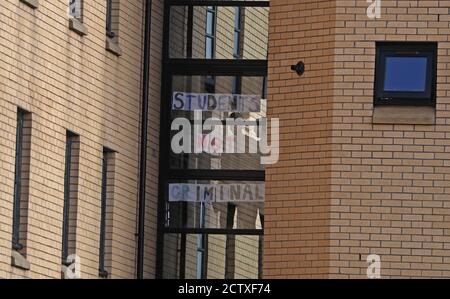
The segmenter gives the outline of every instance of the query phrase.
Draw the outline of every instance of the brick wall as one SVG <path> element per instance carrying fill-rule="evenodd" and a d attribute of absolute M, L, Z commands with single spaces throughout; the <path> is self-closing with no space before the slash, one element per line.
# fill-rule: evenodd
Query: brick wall
<path fill-rule="evenodd" d="M 330 216 L 332 133 L 333 81 L 334 35 L 336 1 L 288 0 L 271 1 L 269 28 L 268 118 L 280 118 L 280 155 L 279 164 L 267 166 L 266 175 L 265 227 L 264 249 L 264 274 L 265 278 L 294 277 L 326 277 L 329 271 L 328 265 L 330 238 Z M 307 71 L 302 78 L 290 70 L 291 64 L 296 64 L 301 59 L 307 64 Z"/>
<path fill-rule="evenodd" d="M 269 92 L 270 96 L 269 117 L 281 117 L 281 162 L 269 169 L 267 176 L 266 229 L 266 248 L 265 265 L 267 277 L 313 277 L 318 271 L 310 265 L 318 260 L 323 260 L 322 277 L 345 278 L 365 278 L 368 264 L 365 258 L 370 254 L 379 254 L 381 258 L 381 277 L 450 277 L 450 262 L 448 250 L 450 243 L 448 189 L 450 148 L 448 118 L 449 99 L 448 84 L 449 13 L 450 1 L 382 1 L 381 19 L 371 20 L 366 16 L 367 1 L 291 1 L 273 0 L 271 6 Z M 373 119 L 373 91 L 376 41 L 438 41 L 438 71 L 436 123 L 431 125 L 374 124 Z M 307 72 L 300 78 L 290 72 L 289 66 L 299 60 L 305 60 Z M 328 253 L 322 257 L 316 253 L 321 248 Z"/>
<path fill-rule="evenodd" d="M 147 162 L 147 182 L 146 189 L 147 193 L 146 212 L 145 218 L 146 222 L 145 230 L 144 275 L 145 278 L 155 278 L 156 254 L 157 216 L 159 161 L 159 141 L 161 89 L 162 49 L 163 21 L 163 0 L 152 0 L 151 30 L 150 63 L 150 80 L 149 103 L 148 151 Z"/>
<path fill-rule="evenodd" d="M 120 1 L 119 28 L 120 34 L 118 40 L 123 55 L 119 57 L 105 50 L 105 22 L 106 2 L 84 2 L 83 22 L 88 31 L 87 35 L 82 37 L 68 28 L 68 1 L 41 1 L 38 9 L 32 9 L 18 0 L 7 0 L 0 3 L 0 171 L 0 277 L 61 278 L 61 240 L 64 182 L 64 160 L 66 129 L 80 135 L 79 173 L 77 194 L 78 206 L 76 252 L 81 258 L 82 278 L 98 278 L 99 227 L 100 222 L 101 166 L 103 145 L 116 151 L 115 160 L 114 205 L 112 219 L 112 240 L 107 241 L 111 248 L 108 264 L 111 277 L 135 277 L 137 186 L 139 163 L 139 140 L 141 89 L 142 24 L 143 1 Z M 19 106 L 32 114 L 31 156 L 30 160 L 27 258 L 31 265 L 29 272 L 11 266 L 12 205 L 13 199 L 16 113 Z M 150 130 L 146 249 L 146 277 L 154 277 L 154 268 L 156 205 L 156 179 L 158 155 L 158 145 L 162 9 L 162 1 L 153 1 L 152 29 L 150 111 Z"/>
<path fill-rule="evenodd" d="M 365 1 L 337 1 L 336 43 L 334 91 L 333 160 L 334 165 L 332 187 L 333 206 L 331 212 L 332 245 L 331 250 L 331 277 L 365 277 L 367 265 L 365 259 L 368 254 L 380 254 L 383 277 L 450 277 L 450 262 L 448 250 L 450 246 L 450 207 L 447 202 L 450 190 L 448 185 L 450 160 L 449 119 L 449 87 L 447 83 L 449 48 L 449 15 L 450 1 L 382 1 L 382 15 L 380 19 L 372 21 L 365 16 L 367 6 Z M 393 41 L 429 41 L 438 42 L 438 66 L 436 118 L 436 125 L 424 125 L 372 124 L 375 53 L 375 41 Z"/>

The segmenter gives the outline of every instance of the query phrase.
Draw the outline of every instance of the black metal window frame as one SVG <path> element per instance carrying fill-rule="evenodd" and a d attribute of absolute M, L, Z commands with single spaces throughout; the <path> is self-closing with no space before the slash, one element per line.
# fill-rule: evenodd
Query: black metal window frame
<path fill-rule="evenodd" d="M 235 7 L 269 7 L 269 1 L 231 1 L 209 0 L 165 0 L 164 5 L 163 51 L 163 63 L 161 93 L 160 161 L 158 201 L 158 220 L 157 243 L 156 278 L 163 278 L 164 254 L 164 235 L 169 234 L 181 234 L 181 241 L 179 262 L 180 266 L 179 278 L 184 279 L 185 273 L 186 235 L 191 234 L 203 235 L 206 241 L 209 235 L 252 235 L 263 236 L 263 229 L 238 229 L 228 227 L 223 229 L 203 228 L 190 228 L 186 227 L 174 228 L 165 226 L 166 215 L 167 183 L 173 180 L 211 180 L 254 181 L 265 182 L 265 171 L 253 170 L 213 170 L 191 169 L 170 169 L 169 164 L 170 140 L 170 125 L 171 109 L 170 92 L 172 88 L 172 77 L 176 75 L 193 76 L 232 76 L 236 77 L 249 76 L 267 77 L 268 60 L 218 59 L 192 59 L 193 17 L 194 6 Z M 187 58 L 170 58 L 169 49 L 170 15 L 173 6 L 187 6 L 188 10 L 187 31 Z M 205 246 L 205 263 L 207 263 L 207 246 Z M 206 267 L 202 276 L 206 277 Z"/>
<path fill-rule="evenodd" d="M 216 40 L 216 24 L 217 10 L 216 6 L 207 6 L 206 9 L 206 17 L 205 40 L 205 58 L 208 59 L 213 59 L 215 58 Z M 208 27 L 208 26 L 211 22 L 211 26 L 210 31 Z"/>
<path fill-rule="evenodd" d="M 113 5 L 115 0 L 106 0 L 106 35 L 111 38 L 114 38 L 116 34 L 113 29 Z"/>
<path fill-rule="evenodd" d="M 20 243 L 20 235 L 21 199 L 22 169 L 23 147 L 23 135 L 25 116 L 26 112 L 19 108 L 17 112 L 16 142 L 15 165 L 14 189 L 13 200 L 13 218 L 12 241 L 12 248 L 15 250 L 22 250 L 24 247 L 24 245 Z"/>
<path fill-rule="evenodd" d="M 435 106 L 436 102 L 437 68 L 437 43 L 433 42 L 376 42 L 376 61 L 374 87 L 374 105 L 392 105 Z M 387 57 L 427 57 L 426 82 L 426 88 L 424 92 L 408 92 L 402 91 L 397 92 L 384 90 L 384 86 L 386 73 L 386 61 Z"/>

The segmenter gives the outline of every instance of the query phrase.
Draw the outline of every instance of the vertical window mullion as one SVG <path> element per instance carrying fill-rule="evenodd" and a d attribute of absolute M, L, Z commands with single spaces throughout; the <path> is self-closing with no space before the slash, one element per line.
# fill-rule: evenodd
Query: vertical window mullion
<path fill-rule="evenodd" d="M 200 279 L 204 279 L 205 277 L 205 265 L 206 261 L 205 257 L 206 251 L 205 253 L 207 242 L 207 236 L 203 234 L 199 234 L 197 237 L 197 278 Z M 200 204 L 200 208 L 199 215 L 200 216 L 199 223 L 200 228 L 205 228 L 206 224 L 206 208 L 205 203 L 201 202 Z"/>
<path fill-rule="evenodd" d="M 262 97 L 263 99 L 267 99 L 267 77 L 268 76 L 264 77 L 263 82 L 262 93 Z"/>

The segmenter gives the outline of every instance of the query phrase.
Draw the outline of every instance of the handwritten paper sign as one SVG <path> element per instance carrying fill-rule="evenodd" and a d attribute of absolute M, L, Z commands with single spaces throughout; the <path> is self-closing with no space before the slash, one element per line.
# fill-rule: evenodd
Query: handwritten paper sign
<path fill-rule="evenodd" d="M 265 193 L 264 184 L 260 183 L 261 184 L 169 184 L 169 202 L 207 202 L 211 203 L 216 202 L 216 203 L 239 202 L 264 202 Z"/>
<path fill-rule="evenodd" d="M 237 113 L 252 112 L 260 112 L 261 108 L 261 97 L 256 95 L 219 94 L 199 93 L 174 92 L 172 99 L 172 110 L 193 111 L 197 110 L 202 111 L 239 112 Z"/>

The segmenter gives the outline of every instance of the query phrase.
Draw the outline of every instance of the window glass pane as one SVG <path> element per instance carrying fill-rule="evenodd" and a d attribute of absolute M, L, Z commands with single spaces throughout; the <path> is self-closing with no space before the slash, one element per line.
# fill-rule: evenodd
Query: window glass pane
<path fill-rule="evenodd" d="M 218 170 L 222 169 L 235 170 L 263 170 L 261 150 L 266 145 L 272 145 L 270 123 L 267 121 L 267 134 L 262 134 L 263 125 L 258 126 L 259 123 L 266 120 L 266 109 L 267 101 L 263 97 L 264 77 L 242 77 L 238 80 L 232 76 L 173 76 L 172 110 L 171 150 L 170 165 L 172 169 L 205 169 Z M 223 121 L 212 128 L 222 131 L 219 135 L 213 134 L 211 127 L 205 126 L 194 126 L 195 121 L 202 123 L 215 120 Z M 174 125 L 182 121 L 188 122 L 192 124 L 191 128 Z M 232 122 L 241 120 L 246 121 L 246 127 Z M 216 147 L 223 150 L 212 151 Z M 177 150 L 173 145 L 181 146 Z M 223 139 L 214 138 L 220 135 Z M 239 90 L 239 94 L 235 93 Z"/>
<path fill-rule="evenodd" d="M 180 267 L 181 238 L 181 234 L 164 234 L 164 240 L 163 263 L 163 279 L 179 279 Z"/>
<path fill-rule="evenodd" d="M 69 3 L 69 13 L 71 17 L 77 18 L 81 18 L 82 2 L 82 0 L 70 0 Z"/>
<path fill-rule="evenodd" d="M 187 57 L 187 47 L 188 25 L 187 26 L 188 18 L 188 8 L 185 6 L 175 6 L 171 8 L 170 19 L 169 44 L 169 56 L 173 58 L 178 58 Z M 196 34 L 201 34 L 200 32 Z"/>
<path fill-rule="evenodd" d="M 206 6 L 194 6 L 193 11 L 192 48 L 192 58 L 201 59 L 233 59 L 235 54 L 234 39 L 234 33 L 235 27 L 237 21 L 235 7 L 226 7 L 216 6 L 216 13 L 208 12 Z M 269 7 L 246 7 L 241 9 L 240 27 L 241 31 L 240 38 L 242 59 L 267 59 Z M 173 6 L 171 9 L 169 35 L 169 54 L 170 58 L 187 58 L 188 46 L 188 10 L 187 6 Z M 207 45 L 206 36 L 214 36 L 215 48 L 214 46 L 215 55 L 210 55 L 211 52 L 206 50 Z"/>
<path fill-rule="evenodd" d="M 387 57 L 385 64 L 385 72 L 384 91 L 393 92 L 422 92 L 426 91 L 427 69 L 427 57 Z"/>
<path fill-rule="evenodd" d="M 241 25 L 240 23 L 241 21 L 241 9 L 240 7 L 236 7 L 235 10 L 235 25 L 234 23 L 235 29 L 240 29 Z"/>
<path fill-rule="evenodd" d="M 208 11 L 207 14 L 207 20 L 206 33 L 210 35 L 214 35 L 214 13 Z"/>
<path fill-rule="evenodd" d="M 202 234 L 195 235 L 191 234 L 187 234 L 186 239 L 185 274 L 185 279 L 200 279 L 204 278 L 205 272 L 206 254 L 205 250 L 206 246 L 206 236 Z"/>
<path fill-rule="evenodd" d="M 209 59 L 213 58 L 214 49 L 213 38 L 211 37 L 206 37 L 206 46 L 205 52 L 206 50 L 205 57 L 205 58 Z"/>
<path fill-rule="evenodd" d="M 240 33 L 237 31 L 235 31 L 234 34 L 234 41 L 233 41 L 234 43 L 233 48 L 234 46 L 233 52 L 235 56 L 239 56 L 240 52 L 239 54 L 239 45 L 240 39 L 239 41 Z"/>
<path fill-rule="evenodd" d="M 227 251 L 227 235 L 208 235 L 208 248 L 207 271 L 207 279 L 225 279 L 227 261 L 226 263 Z"/>
<path fill-rule="evenodd" d="M 246 235 L 218 235 L 212 234 L 208 235 L 200 234 L 165 234 L 164 241 L 163 274 L 163 278 L 168 279 L 176 279 L 180 278 L 180 270 L 183 270 L 186 279 L 198 279 L 200 270 L 206 279 L 224 279 L 228 278 L 245 279 L 257 279 L 261 270 L 261 266 L 260 259 L 262 255 L 262 236 Z M 184 259 L 184 269 L 182 269 L 181 260 Z M 199 245 L 200 241 L 204 241 L 204 247 Z M 183 250 L 180 244 L 185 244 Z M 183 257 L 180 255 L 185 252 Z"/>
<path fill-rule="evenodd" d="M 260 245 L 260 236 L 253 236 L 239 235 L 235 237 L 235 248 L 234 279 L 253 279 L 258 278 L 259 274 L 259 251 L 263 248 Z"/>

